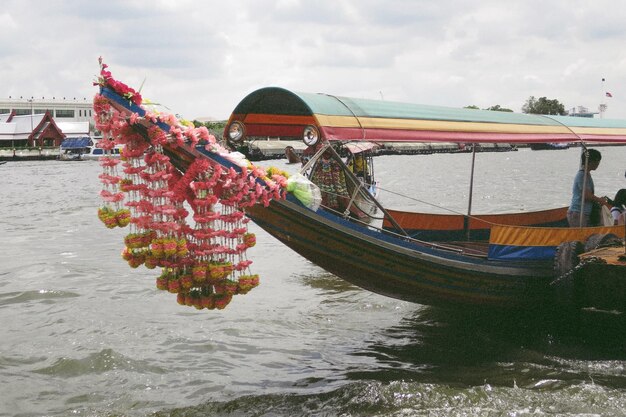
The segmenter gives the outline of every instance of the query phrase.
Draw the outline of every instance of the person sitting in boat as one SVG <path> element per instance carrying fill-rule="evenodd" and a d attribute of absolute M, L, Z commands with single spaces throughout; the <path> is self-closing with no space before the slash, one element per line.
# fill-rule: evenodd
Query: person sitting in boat
<path fill-rule="evenodd" d="M 367 162 L 362 153 L 352 154 L 347 164 L 349 169 L 360 179 L 368 185 L 371 181 Z"/>
<path fill-rule="evenodd" d="M 287 146 L 284 150 L 285 156 L 287 159 L 289 164 L 291 164 L 301 162 L 301 159 L 295 151 L 295 149 L 291 146 Z"/>
<path fill-rule="evenodd" d="M 581 167 L 577 174 L 576 174 L 572 190 L 572 197 L 570 206 L 566 216 L 570 227 L 584 227 L 592 225 L 590 221 L 593 203 L 596 203 L 602 206 L 609 206 L 606 197 L 599 197 L 594 194 L 594 184 L 591 175 L 591 171 L 596 170 L 600 164 L 601 158 L 601 153 L 595 149 L 588 149 L 583 152 L 581 156 Z"/>
<path fill-rule="evenodd" d="M 345 175 L 339 163 L 332 156 L 329 152 L 325 152 L 315 165 L 312 170 L 310 177 L 311 181 L 320 188 L 322 199 L 322 205 L 326 207 L 337 211 L 342 212 L 347 208 L 349 197 L 347 188 Z"/>
<path fill-rule="evenodd" d="M 613 200 L 613 206 L 611 209 L 611 214 L 614 220 L 614 225 L 622 225 L 626 223 L 626 189 L 620 189 L 616 194 Z"/>

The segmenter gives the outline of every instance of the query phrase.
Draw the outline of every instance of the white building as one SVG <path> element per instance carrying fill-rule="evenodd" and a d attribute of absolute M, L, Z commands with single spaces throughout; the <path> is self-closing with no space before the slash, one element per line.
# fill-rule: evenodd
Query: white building
<path fill-rule="evenodd" d="M 48 110 L 52 118 L 59 124 L 63 122 L 89 122 L 89 130 L 92 134 L 94 129 L 93 114 L 93 104 L 91 98 L 61 97 L 18 97 L 10 97 L 6 99 L 0 99 L 0 114 L 9 114 L 13 112 L 15 116 L 34 115 L 44 114 Z"/>

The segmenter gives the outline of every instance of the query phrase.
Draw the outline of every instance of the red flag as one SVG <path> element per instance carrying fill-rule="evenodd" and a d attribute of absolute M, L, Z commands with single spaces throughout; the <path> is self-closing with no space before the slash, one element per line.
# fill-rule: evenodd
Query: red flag
<path fill-rule="evenodd" d="M 605 93 L 606 97 L 613 97 L 611 93 L 609 92 L 607 92 Z"/>

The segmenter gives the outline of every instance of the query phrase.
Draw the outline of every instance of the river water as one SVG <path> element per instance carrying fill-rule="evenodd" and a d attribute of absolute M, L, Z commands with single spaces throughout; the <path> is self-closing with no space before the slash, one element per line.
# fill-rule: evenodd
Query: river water
<path fill-rule="evenodd" d="M 573 331 L 522 315 L 455 313 L 386 298 L 352 286 L 304 260 L 252 224 L 258 243 L 251 251 L 254 272 L 261 274 L 261 285 L 245 296 L 237 296 L 225 311 L 200 311 L 178 305 L 172 295 L 155 289 L 156 270 L 130 269 L 120 256 L 125 230 L 107 230 L 97 218 L 100 167 L 97 162 L 10 162 L 0 167 L 0 416 L 544 416 L 626 416 L 626 351 L 618 333 Z M 580 150 L 479 153 L 476 159 L 473 212 L 529 210 L 568 204 Z M 382 188 L 414 197 L 410 202 L 400 202 L 392 192 L 383 192 L 381 198 L 391 208 L 467 210 L 471 154 L 469 155 L 382 156 L 375 159 Z M 626 147 L 605 147 L 600 168 L 593 173 L 597 194 L 613 196 L 617 189 L 625 187 Z M 263 163 L 294 171 L 284 160 Z"/>

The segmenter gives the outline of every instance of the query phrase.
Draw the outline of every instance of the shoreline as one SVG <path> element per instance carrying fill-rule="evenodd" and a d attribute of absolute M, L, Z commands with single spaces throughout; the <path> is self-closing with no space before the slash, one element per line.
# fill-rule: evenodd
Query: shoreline
<path fill-rule="evenodd" d="M 445 146 L 435 143 L 416 143 L 412 144 L 394 143 L 388 143 L 373 152 L 372 156 L 391 155 L 428 155 L 438 153 L 472 153 L 471 147 Z M 248 145 L 248 149 L 238 149 L 251 161 L 286 159 L 285 150 L 286 146 L 292 146 L 296 154 L 300 155 L 304 150 L 301 142 L 287 141 L 257 141 Z M 0 161 L 13 161 L 58 160 L 60 155 L 60 148 L 44 148 L 42 149 L 0 149 Z M 512 145 L 508 144 L 481 144 L 476 151 L 481 152 L 509 152 L 524 148 L 531 148 L 529 144 Z M 580 143 L 570 143 L 568 147 L 558 148 L 536 149 L 534 151 L 557 151 L 571 147 L 580 147 Z M 621 144 L 606 143 L 604 144 L 595 144 L 591 147 L 626 146 Z"/>

